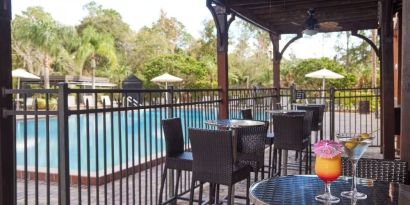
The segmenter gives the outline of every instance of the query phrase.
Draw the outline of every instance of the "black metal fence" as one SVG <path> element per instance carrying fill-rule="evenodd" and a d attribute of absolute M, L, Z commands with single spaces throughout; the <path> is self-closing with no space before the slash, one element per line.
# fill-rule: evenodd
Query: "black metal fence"
<path fill-rule="evenodd" d="M 183 123 L 185 148 L 190 149 L 187 133 L 187 127 L 206 127 L 205 121 L 217 118 L 220 101 L 218 89 L 206 89 L 188 90 L 184 89 L 148 90 L 115 90 L 69 89 L 66 84 L 55 90 L 6 90 L 4 94 L 13 95 L 16 100 L 15 110 L 5 111 L 5 115 L 14 116 L 14 137 L 16 182 L 15 198 L 19 204 L 155 204 L 158 198 L 160 183 L 160 177 L 163 171 L 163 162 L 165 145 L 160 120 L 170 117 L 180 117 Z M 374 146 L 380 146 L 380 120 L 378 114 L 380 100 L 378 89 L 356 89 L 316 91 L 312 90 L 298 91 L 294 89 L 280 89 L 280 100 L 276 89 L 230 89 L 229 94 L 229 108 L 230 118 L 242 118 L 240 110 L 247 108 L 252 108 L 255 120 L 269 120 L 270 116 L 265 111 L 277 108 L 278 102 L 285 109 L 291 109 L 295 103 L 325 103 L 327 107 L 325 117 L 325 137 L 329 138 L 332 132 L 367 132 L 376 131 L 377 137 Z M 183 173 L 179 192 L 188 192 L 190 184 L 190 173 Z M 172 186 L 167 186 L 163 197 L 168 198 L 172 192 Z M 174 180 L 171 176 L 166 180 Z"/>
<path fill-rule="evenodd" d="M 171 117 L 181 117 L 184 132 L 187 133 L 187 127 L 205 127 L 205 120 L 216 119 L 218 115 L 218 106 L 220 102 L 218 89 L 176 90 L 171 88 L 166 90 L 111 90 L 69 89 L 66 84 L 56 90 L 7 90 L 5 94 L 19 95 L 15 110 L 9 111 L 5 114 L 14 116 L 16 157 L 15 161 L 17 189 L 16 196 L 17 204 L 155 204 L 158 198 L 160 178 L 163 170 L 163 158 L 165 154 L 165 145 L 160 120 Z M 183 173 L 181 186 L 179 190 L 183 192 L 189 189 L 190 173 Z M 164 198 L 168 198 L 168 193 L 172 193 L 171 187 L 166 187 Z M 185 147 L 189 150 L 188 136 L 185 134 Z"/>
<path fill-rule="evenodd" d="M 270 118 L 266 110 L 276 109 L 276 104 L 279 103 L 278 97 L 278 93 L 277 89 L 267 88 L 262 88 L 258 89 L 229 89 L 229 115 L 231 119 L 240 119 L 242 118 L 241 114 L 241 110 L 246 109 L 252 109 L 254 119 L 259 120 L 269 120 Z"/>
<path fill-rule="evenodd" d="M 298 90 L 293 87 L 289 88 L 281 89 L 281 103 L 285 109 L 294 109 L 299 104 L 325 104 L 326 106 L 323 123 L 324 131 L 324 137 L 328 139 L 333 137 L 339 133 L 371 133 L 373 137 L 375 137 L 371 146 L 381 146 L 381 132 L 380 128 L 381 123 L 380 112 L 380 89 L 378 88 L 337 89 L 332 88 L 324 90 Z"/>

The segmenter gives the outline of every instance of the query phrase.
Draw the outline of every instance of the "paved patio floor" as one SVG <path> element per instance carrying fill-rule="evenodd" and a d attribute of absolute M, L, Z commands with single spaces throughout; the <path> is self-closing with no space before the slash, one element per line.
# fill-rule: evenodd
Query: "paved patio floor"
<path fill-rule="evenodd" d="M 141 189 L 136 185 L 134 193 L 132 187 L 132 176 L 129 177 L 128 204 L 133 204 L 133 194 L 135 193 L 135 200 L 136 198 L 135 204 L 156 204 L 157 199 L 155 197 L 159 191 L 155 190 L 145 190 L 145 183 L 155 184 L 159 184 L 160 177 L 152 176 L 147 176 L 145 171 L 141 175 L 142 184 Z M 120 190 L 119 180 L 114 181 L 115 191 L 115 195 L 114 200 L 115 204 L 127 204 L 127 196 L 125 179 L 123 181 L 123 186 L 122 203 L 120 203 L 119 188 Z M 17 188 L 17 200 L 18 204 L 24 204 L 25 200 L 24 191 L 24 181 L 18 179 Z M 35 181 L 28 181 L 28 204 L 35 204 Z M 50 204 L 58 204 L 58 189 L 57 184 L 51 184 L 50 189 Z M 39 204 L 46 204 L 46 191 L 47 185 L 43 182 L 39 182 Z M 379 147 L 372 147 L 367 150 L 364 157 L 375 158 L 382 158 Z M 76 186 L 71 187 L 71 200 L 72 204 L 79 204 L 78 189 L 77 185 Z M 236 187 L 236 195 L 240 195 L 245 196 L 246 181 L 241 181 Z M 113 199 L 112 182 L 107 185 L 107 204 L 112 204 Z M 94 185 L 90 190 L 90 204 L 97 204 L 96 189 Z M 99 186 L 99 204 L 105 204 L 104 191 L 104 185 Z M 81 190 L 82 194 L 82 204 L 88 204 L 87 187 L 83 186 Z M 204 190 L 203 199 L 208 200 L 209 186 L 205 183 Z M 289 152 L 288 161 L 291 163 L 295 162 L 294 152 Z M 221 186 L 220 196 L 227 196 L 227 187 Z M 236 199 L 234 204 L 245 204 L 244 200 Z M 288 175 L 298 174 L 297 170 L 289 170 Z M 198 188 L 195 191 L 195 198 L 198 198 Z M 178 204 L 189 204 L 185 201 L 179 201 Z M 139 175 L 134 177 L 138 180 Z M 151 169 L 156 169 L 159 167 L 154 167 Z M 139 193 L 141 193 L 141 198 L 139 198 Z M 189 197 L 189 193 L 184 196 Z M 252 177 L 251 182 L 255 181 Z"/>

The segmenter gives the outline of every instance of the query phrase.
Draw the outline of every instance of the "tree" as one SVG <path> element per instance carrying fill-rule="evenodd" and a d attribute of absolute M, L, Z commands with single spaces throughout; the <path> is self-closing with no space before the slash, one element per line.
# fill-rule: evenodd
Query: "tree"
<path fill-rule="evenodd" d="M 41 53 L 43 61 L 43 67 L 42 74 L 44 78 L 44 88 L 48 89 L 50 87 L 49 82 L 49 75 L 53 61 L 53 57 L 57 56 L 63 49 L 60 45 L 59 26 L 49 13 L 44 12 L 42 8 L 38 7 L 31 7 L 24 11 L 22 16 L 17 16 L 16 19 L 15 29 L 19 31 L 13 34 L 13 36 L 29 45 L 35 46 Z"/>
<path fill-rule="evenodd" d="M 135 73 L 142 73 L 144 64 L 149 61 L 153 58 L 163 55 L 169 54 L 173 54 L 177 52 L 185 52 L 192 46 L 193 42 L 193 37 L 187 33 L 183 24 L 176 19 L 167 17 L 165 12 L 162 9 L 161 11 L 159 19 L 150 26 L 146 26 L 142 28 L 137 32 L 133 49 L 133 62 L 136 68 Z"/>
<path fill-rule="evenodd" d="M 118 63 L 119 65 L 123 65 L 130 68 L 134 63 L 134 59 L 138 57 L 133 54 L 135 45 L 135 34 L 127 23 L 123 21 L 122 16 L 116 11 L 112 9 L 106 9 L 97 3 L 92 1 L 83 6 L 88 11 L 88 15 L 81 21 L 80 25 L 76 27 L 79 33 L 82 33 L 85 28 L 92 27 L 99 33 L 109 34 L 113 37 L 115 46 Z"/>
<path fill-rule="evenodd" d="M 268 54 L 269 52 L 270 40 L 267 32 L 261 30 L 244 21 L 238 21 L 240 27 L 236 43 L 231 42 L 233 50 L 229 57 L 229 66 L 230 70 L 229 77 L 231 86 L 248 87 L 251 85 L 260 86 L 270 86 L 272 83 L 272 63 Z"/>
<path fill-rule="evenodd" d="M 166 72 L 179 77 L 183 78 L 184 80 L 181 84 L 187 88 L 208 88 L 211 86 L 208 77 L 209 71 L 206 67 L 206 65 L 198 61 L 193 58 L 182 53 L 177 53 L 175 54 L 168 54 L 164 55 L 154 58 L 145 64 L 144 68 L 143 73 L 145 77 L 145 86 L 150 87 L 157 87 L 159 86 L 149 81 L 153 78 Z"/>
<path fill-rule="evenodd" d="M 370 45 L 366 42 L 360 39 L 355 38 L 351 36 L 350 32 L 343 32 L 338 34 L 338 39 L 343 39 L 344 35 L 346 38 L 346 42 L 341 41 L 335 46 L 335 50 L 336 50 L 338 54 L 335 58 L 345 67 L 348 72 L 353 74 L 358 77 L 358 83 L 355 87 L 367 87 L 372 85 L 368 83 L 371 82 L 371 75 L 369 71 L 372 67 L 372 52 Z M 359 34 L 363 35 L 369 38 L 371 37 L 371 31 L 359 31 Z M 345 46 L 341 46 L 345 43 Z M 369 75 L 363 75 L 367 73 Z"/>
<path fill-rule="evenodd" d="M 209 71 L 209 78 L 211 82 L 212 87 L 216 82 L 217 76 L 216 53 L 216 29 L 213 20 L 209 19 L 203 21 L 203 28 L 200 38 L 196 40 L 194 44 L 189 48 L 188 53 L 197 60 L 205 64 Z"/>
<path fill-rule="evenodd" d="M 104 65 L 110 67 L 107 69 L 116 69 L 117 65 L 117 58 L 113 38 L 109 34 L 101 33 L 97 32 L 93 27 L 88 27 L 83 30 L 81 34 L 80 45 L 77 50 L 76 56 L 76 60 L 78 64 L 80 75 L 82 75 L 82 71 L 88 62 L 89 62 L 92 70 L 93 86 L 91 87 L 95 88 L 95 73 L 98 65 Z M 105 59 L 109 63 L 102 63 Z"/>

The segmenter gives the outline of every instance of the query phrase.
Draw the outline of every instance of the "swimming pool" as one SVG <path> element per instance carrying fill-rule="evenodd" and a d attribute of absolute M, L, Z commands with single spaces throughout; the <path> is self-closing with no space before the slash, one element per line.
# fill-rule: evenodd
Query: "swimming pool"
<path fill-rule="evenodd" d="M 78 171 L 78 153 L 80 150 L 80 168 L 81 172 L 86 172 L 89 164 L 90 172 L 96 172 L 98 162 L 98 171 L 104 171 L 104 157 L 106 157 L 107 166 L 107 170 L 111 172 L 112 166 L 117 169 L 121 162 L 124 169 L 126 164 L 126 156 L 128 156 L 128 166 L 131 167 L 132 163 L 132 156 L 134 156 L 134 165 L 145 162 L 160 156 L 165 149 L 165 144 L 160 124 L 161 118 L 164 119 L 166 115 L 164 110 L 160 111 L 150 110 L 132 111 L 117 113 L 98 113 L 97 120 L 95 114 L 89 114 L 89 121 L 86 115 L 79 115 L 80 126 L 77 128 L 77 115 L 73 115 L 69 117 L 69 162 L 70 172 L 75 173 Z M 27 120 L 27 164 L 28 170 L 34 170 L 35 164 L 36 130 L 38 130 L 38 168 L 43 173 L 47 167 L 47 155 L 46 118 L 43 117 L 38 119 L 37 126 L 34 119 Z M 58 168 L 58 123 L 56 117 L 50 117 L 49 122 L 49 146 L 50 168 L 51 172 L 56 172 Z M 216 113 L 203 110 L 192 110 L 188 111 L 177 111 L 174 113 L 184 121 L 189 121 L 188 127 L 202 127 L 205 120 L 210 119 L 215 119 Z M 18 170 L 24 170 L 25 144 L 25 134 L 24 136 L 25 125 L 23 120 L 16 120 L 16 164 Z M 90 163 L 87 162 L 87 152 L 89 148 L 89 153 Z M 132 149 L 132 139 L 134 139 L 134 149 Z M 104 144 L 106 147 L 106 153 L 104 156 Z M 80 140 L 80 145 L 78 148 L 78 136 Z M 134 112 L 134 121 L 131 113 Z M 120 145 L 121 147 L 121 161 L 120 158 Z M 89 129 L 87 129 L 87 120 L 89 125 Z M 87 146 L 87 140 L 89 140 L 89 146 Z M 126 146 L 129 150 L 126 154 Z M 104 114 L 106 120 L 104 125 Z M 97 130 L 95 124 L 98 123 Z M 98 147 L 98 153 L 95 152 Z M 186 136 L 185 140 L 187 144 Z"/>

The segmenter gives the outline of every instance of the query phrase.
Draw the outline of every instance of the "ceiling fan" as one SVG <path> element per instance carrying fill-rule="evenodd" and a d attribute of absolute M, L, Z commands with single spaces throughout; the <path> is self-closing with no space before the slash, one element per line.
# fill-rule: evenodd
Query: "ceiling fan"
<path fill-rule="evenodd" d="M 338 31 L 342 29 L 343 28 L 339 26 L 337 22 L 332 21 L 322 22 L 318 23 L 320 22 L 314 17 L 315 13 L 315 9 L 311 8 L 307 11 L 307 12 L 309 16 L 304 22 L 303 26 L 304 28 L 303 33 L 309 35 L 313 35 L 319 32 L 327 32 Z M 299 26 L 301 26 L 301 24 L 294 22 L 290 22 L 293 24 Z"/>

